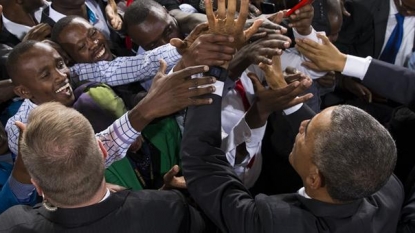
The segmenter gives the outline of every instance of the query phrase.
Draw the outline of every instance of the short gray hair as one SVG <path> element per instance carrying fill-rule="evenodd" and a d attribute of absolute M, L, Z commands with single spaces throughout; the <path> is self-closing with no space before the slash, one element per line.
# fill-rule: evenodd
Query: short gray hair
<path fill-rule="evenodd" d="M 341 202 L 346 202 L 355 200 L 372 195 L 382 187 L 387 181 L 391 175 L 396 164 L 397 154 L 395 143 L 388 131 L 376 120 L 371 116 L 362 110 L 352 106 L 345 105 L 335 106 L 332 112 L 331 119 L 331 123 L 327 130 L 319 133 L 315 140 L 315 144 L 313 156 L 313 161 L 324 176 L 324 181 L 327 187 L 327 191 L 332 198 Z"/>
<path fill-rule="evenodd" d="M 80 204 L 88 200 L 95 194 L 102 183 L 104 175 L 104 161 L 91 125 L 88 120 L 74 109 L 68 108 L 57 102 L 52 102 L 43 104 L 32 110 L 29 116 L 27 127 L 23 134 L 20 148 L 23 161 L 28 171 L 31 176 L 43 190 L 48 197 L 48 201 L 57 206 L 62 205 L 68 206 Z"/>

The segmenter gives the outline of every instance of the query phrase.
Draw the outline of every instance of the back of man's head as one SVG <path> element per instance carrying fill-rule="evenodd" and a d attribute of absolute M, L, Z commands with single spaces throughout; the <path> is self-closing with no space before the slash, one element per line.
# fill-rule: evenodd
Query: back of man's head
<path fill-rule="evenodd" d="M 58 206 L 72 206 L 84 203 L 91 199 L 102 183 L 104 174 L 104 161 L 92 128 L 88 120 L 75 110 L 54 102 L 43 104 L 32 110 L 29 116 L 26 130 L 24 131 L 20 147 L 23 161 L 32 178 L 41 189 L 51 203 Z"/>
<path fill-rule="evenodd" d="M 352 106 L 343 105 L 334 107 L 331 116 L 331 122 L 327 130 L 318 134 L 314 142 L 313 161 L 316 165 L 324 177 L 324 181 L 327 191 L 332 198 L 341 202 L 346 202 L 355 200 L 369 196 L 377 191 L 387 182 L 391 175 L 395 166 L 397 155 L 395 143 L 388 131 L 377 121 L 371 116 L 362 110 Z"/>
<path fill-rule="evenodd" d="M 152 7 L 158 7 L 163 8 L 159 3 L 153 0 L 141 0 L 137 1 L 134 1 L 127 9 L 124 15 L 124 23 L 126 28 L 127 28 L 131 25 L 136 25 L 140 24 L 145 21 Z"/>

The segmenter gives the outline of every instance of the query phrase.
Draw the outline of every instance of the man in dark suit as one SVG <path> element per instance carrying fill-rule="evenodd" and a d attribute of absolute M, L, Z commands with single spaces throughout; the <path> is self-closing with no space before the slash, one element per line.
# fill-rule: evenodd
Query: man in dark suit
<path fill-rule="evenodd" d="M 22 136 L 20 148 L 22 157 L 27 169 L 38 192 L 43 198 L 43 204 L 35 207 L 23 206 L 16 206 L 9 209 L 0 216 L 0 232 L 61 232 L 156 232 L 201 232 L 205 230 L 205 224 L 199 213 L 188 204 L 180 192 L 154 190 L 150 191 L 132 192 L 128 190 L 115 193 L 111 193 L 105 186 L 104 171 L 104 160 L 107 156 L 107 152 L 104 148 L 102 142 L 96 139 L 92 127 L 86 118 L 75 110 L 64 106 L 60 103 L 50 102 L 37 107 L 30 113 L 29 122 Z M 127 123 L 116 131 L 121 134 L 128 127 Z"/>
<path fill-rule="evenodd" d="M 312 120 L 302 121 L 293 150 L 290 156 L 290 162 L 302 179 L 304 187 L 298 193 L 274 196 L 257 195 L 254 199 L 233 172 L 220 148 L 221 136 L 221 120 L 220 116 L 221 96 L 209 95 L 214 100 L 211 105 L 188 109 L 185 130 L 182 143 L 183 169 L 189 191 L 197 203 L 223 232 L 337 232 L 395 232 L 403 198 L 402 184 L 391 174 L 396 160 L 396 149 L 393 140 L 385 128 L 365 112 L 350 106 L 340 106 L 327 109 L 317 115 Z"/>

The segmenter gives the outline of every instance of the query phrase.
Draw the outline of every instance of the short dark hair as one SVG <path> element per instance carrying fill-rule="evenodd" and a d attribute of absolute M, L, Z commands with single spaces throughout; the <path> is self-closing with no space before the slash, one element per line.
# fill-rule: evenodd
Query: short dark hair
<path fill-rule="evenodd" d="M 316 136 L 313 154 L 313 161 L 323 175 L 325 184 L 328 192 L 332 198 L 341 202 L 348 202 L 369 196 L 376 192 L 387 182 L 391 175 L 396 164 L 397 154 L 395 143 L 388 131 L 376 120 L 371 116 L 362 110 L 352 106 L 346 105 L 335 106 L 332 112 L 330 125 L 327 130 L 321 132 Z"/>
<path fill-rule="evenodd" d="M 10 53 L 7 59 L 6 66 L 7 71 L 14 84 L 16 85 L 18 81 L 16 78 L 17 76 L 14 74 L 20 69 L 19 65 L 19 61 L 20 61 L 22 56 L 35 46 L 35 44 L 40 43 L 41 42 L 33 40 L 29 40 L 20 43 L 14 47 L 12 51 Z"/>
<path fill-rule="evenodd" d="M 59 44 L 59 43 L 58 39 L 61 33 L 74 19 L 79 18 L 83 18 L 79 16 L 67 16 L 61 19 L 53 26 L 51 34 L 51 40 Z"/>
<path fill-rule="evenodd" d="M 136 25 L 140 24 L 145 21 L 150 11 L 151 7 L 159 7 L 164 8 L 159 3 L 153 0 L 137 0 L 139 1 L 134 1 L 127 9 L 125 12 L 124 17 L 124 22 L 125 28 L 127 28 L 132 25 Z"/>

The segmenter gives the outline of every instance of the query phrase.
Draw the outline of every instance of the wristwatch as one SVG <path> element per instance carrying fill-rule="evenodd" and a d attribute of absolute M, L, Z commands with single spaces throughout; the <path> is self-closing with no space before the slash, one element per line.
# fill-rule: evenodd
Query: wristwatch
<path fill-rule="evenodd" d="M 211 66 L 210 65 L 209 70 L 210 71 L 204 72 L 204 76 L 212 76 L 216 78 L 216 79 L 220 81 L 225 82 L 225 81 L 228 76 L 228 70 L 218 66 Z"/>

